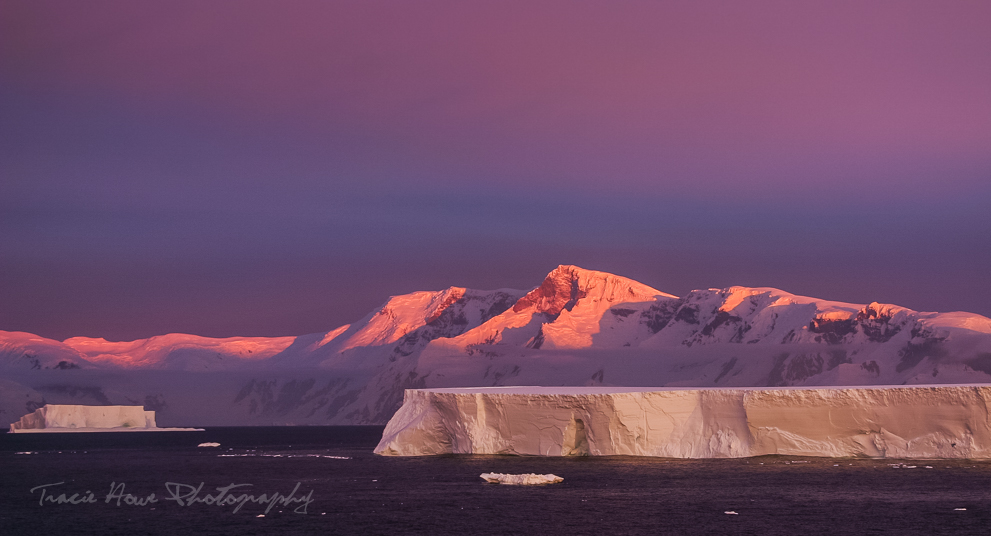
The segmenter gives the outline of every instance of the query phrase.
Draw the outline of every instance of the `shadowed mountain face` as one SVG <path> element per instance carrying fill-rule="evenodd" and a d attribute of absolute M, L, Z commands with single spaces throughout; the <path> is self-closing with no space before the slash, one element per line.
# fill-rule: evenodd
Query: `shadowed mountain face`
<path fill-rule="evenodd" d="M 856 305 L 797 296 L 776 289 L 737 287 L 697 290 L 679 298 L 617 275 L 560 265 L 530 292 L 508 289 L 485 291 L 460 288 L 395 296 L 361 320 L 329 331 L 296 337 L 211 339 L 178 333 L 125 343 L 78 337 L 59 342 L 24 333 L 0 332 L 0 417 L 10 423 L 43 403 L 145 404 L 159 413 L 159 425 L 382 424 L 399 406 L 406 388 L 513 385 L 735 386 L 863 385 L 991 382 L 991 319 L 967 313 L 922 313 L 887 304 Z"/>

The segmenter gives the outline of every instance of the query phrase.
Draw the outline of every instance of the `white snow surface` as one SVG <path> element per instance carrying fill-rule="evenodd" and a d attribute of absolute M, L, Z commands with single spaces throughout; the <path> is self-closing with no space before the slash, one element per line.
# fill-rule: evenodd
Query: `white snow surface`
<path fill-rule="evenodd" d="M 191 429 L 157 428 L 154 411 L 147 411 L 141 406 L 106 406 L 60 405 L 48 404 L 24 416 L 17 422 L 10 424 L 10 433 L 45 432 L 133 431 L 171 431 Z"/>
<path fill-rule="evenodd" d="M 991 385 L 931 385 L 902 387 L 664 389 L 528 387 L 406 390 L 403 406 L 390 421 L 375 452 L 382 455 L 409 456 L 448 454 L 506 454 L 551 456 L 596 455 L 625 455 L 682 458 L 718 458 L 781 455 L 836 457 L 861 456 L 899 458 L 991 458 L 991 417 L 988 410 Z"/>

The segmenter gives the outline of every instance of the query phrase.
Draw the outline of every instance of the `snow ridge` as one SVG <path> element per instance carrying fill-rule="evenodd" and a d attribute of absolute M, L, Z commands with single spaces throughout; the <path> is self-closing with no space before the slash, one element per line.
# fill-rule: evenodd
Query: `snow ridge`
<path fill-rule="evenodd" d="M 680 298 L 618 275 L 563 265 L 551 270 L 539 285 L 527 291 L 508 289 L 485 291 L 459 287 L 394 296 L 364 318 L 329 331 L 293 337 L 233 337 L 222 340 L 175 333 L 126 343 L 79 337 L 60 342 L 25 333 L 0 332 L 0 417 L 14 419 L 47 403 L 145 404 L 165 422 L 195 424 L 365 424 L 386 422 L 402 403 L 403 389 L 519 385 L 578 386 L 755 387 L 991 383 L 991 319 L 974 314 L 917 312 L 890 304 L 851 304 L 795 295 L 773 288 L 734 287 L 695 290 Z"/>

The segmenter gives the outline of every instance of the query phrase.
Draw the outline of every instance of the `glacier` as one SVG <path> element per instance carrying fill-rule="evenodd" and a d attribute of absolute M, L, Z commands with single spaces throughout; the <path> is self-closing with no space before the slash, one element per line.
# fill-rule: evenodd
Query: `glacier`
<path fill-rule="evenodd" d="M 448 454 L 498 454 L 546 456 L 619 455 L 682 458 L 730 458 L 772 455 L 835 457 L 862 456 L 884 458 L 991 458 L 991 417 L 988 410 L 991 386 L 975 384 L 883 387 L 801 388 L 685 388 L 665 389 L 589 387 L 513 387 L 414 389 L 406 390 L 402 407 L 389 422 L 375 453 L 390 456 L 418 456 Z"/>
<path fill-rule="evenodd" d="M 150 431 L 201 431 L 201 429 L 187 428 L 160 428 L 156 426 L 155 411 L 145 411 L 143 406 L 107 406 L 61 405 L 48 404 L 22 417 L 18 421 L 10 424 L 9 433 L 65 432 Z"/>

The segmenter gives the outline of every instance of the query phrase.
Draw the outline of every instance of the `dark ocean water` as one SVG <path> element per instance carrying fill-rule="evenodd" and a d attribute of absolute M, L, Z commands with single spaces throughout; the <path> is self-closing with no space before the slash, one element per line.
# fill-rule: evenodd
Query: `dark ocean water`
<path fill-rule="evenodd" d="M 381 434 L 382 427 L 289 427 L 281 428 L 217 428 L 198 433 L 169 433 L 0 435 L 0 535 L 283 534 L 569 534 L 986 534 L 991 532 L 991 461 L 927 461 L 777 457 L 724 460 L 682 460 L 624 457 L 555 458 L 492 456 L 450 456 L 415 458 L 382 458 L 371 453 Z M 236 513 L 233 505 L 186 504 L 168 501 L 168 482 L 196 487 L 203 483 L 199 498 L 216 495 L 216 488 L 236 484 L 252 484 L 230 490 L 235 494 L 289 494 L 299 483 L 294 499 L 311 494 L 304 513 L 293 512 L 304 504 L 276 505 L 264 516 L 266 504 L 247 503 Z M 487 484 L 477 476 L 484 472 L 553 473 L 565 478 L 562 484 L 528 487 Z M 55 495 L 92 492 L 95 503 L 39 505 L 40 490 L 33 487 L 60 482 L 44 490 Z M 154 493 L 159 502 L 127 506 L 127 493 L 142 500 Z M 122 498 L 105 502 L 113 482 Z M 198 442 L 219 441 L 221 448 L 196 448 Z M 891 467 L 896 461 L 916 468 Z M 181 494 L 192 488 L 176 487 Z"/>

